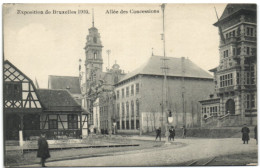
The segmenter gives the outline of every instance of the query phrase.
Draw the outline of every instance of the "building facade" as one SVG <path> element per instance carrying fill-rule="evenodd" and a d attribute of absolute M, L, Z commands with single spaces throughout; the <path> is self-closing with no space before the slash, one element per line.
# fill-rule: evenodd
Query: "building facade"
<path fill-rule="evenodd" d="M 75 100 L 68 91 L 63 89 L 56 90 L 52 89 L 37 89 L 31 79 L 28 77 L 12 64 L 7 59 L 4 63 L 4 128 L 5 140 L 28 140 L 37 139 L 40 135 L 41 132 L 46 133 L 48 139 L 56 139 L 79 138 L 85 135 L 84 128 L 86 128 L 87 123 L 85 123 L 87 114 Z"/>
<path fill-rule="evenodd" d="M 161 68 L 162 56 L 151 56 L 147 63 L 128 74 L 115 84 L 116 104 L 116 117 L 118 130 L 124 132 L 132 132 L 135 130 L 141 134 L 143 132 L 149 132 L 153 131 L 157 128 L 160 127 L 164 128 L 164 126 L 167 121 L 166 119 L 167 115 L 162 108 L 162 99 L 163 73 Z M 198 101 L 206 98 L 208 94 L 214 90 L 213 79 L 211 75 L 197 66 L 188 59 L 180 58 L 167 57 L 167 64 L 168 68 L 167 77 L 167 99 L 168 109 L 172 112 L 174 120 L 171 124 L 172 125 L 179 128 L 184 125 L 188 127 L 200 127 L 200 106 Z"/>
<path fill-rule="evenodd" d="M 256 51 L 257 47 L 256 32 L 257 28 L 256 19 L 256 4 L 228 4 L 220 18 L 214 25 L 219 28 L 220 41 L 219 48 L 219 53 L 220 57 L 219 62 L 219 66 L 211 70 L 214 74 L 215 88 L 215 96 L 219 102 L 219 113 L 215 118 L 218 119 L 218 126 L 239 126 L 245 123 L 251 125 L 255 125 L 257 122 L 257 105 L 256 101 L 257 89 L 256 77 L 257 67 L 257 53 Z M 205 110 L 212 106 L 209 99 L 202 102 L 202 114 L 205 115 Z M 210 118 L 214 118 L 213 115 L 209 115 Z M 213 104 L 217 102 L 212 101 Z M 207 121 L 207 119 L 203 121 Z"/>

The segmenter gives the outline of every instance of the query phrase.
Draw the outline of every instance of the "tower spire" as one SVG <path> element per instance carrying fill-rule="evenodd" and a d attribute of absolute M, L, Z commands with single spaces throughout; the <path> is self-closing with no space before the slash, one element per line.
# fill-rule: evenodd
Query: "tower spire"
<path fill-rule="evenodd" d="M 92 7 L 92 27 L 94 27 L 94 9 Z"/>

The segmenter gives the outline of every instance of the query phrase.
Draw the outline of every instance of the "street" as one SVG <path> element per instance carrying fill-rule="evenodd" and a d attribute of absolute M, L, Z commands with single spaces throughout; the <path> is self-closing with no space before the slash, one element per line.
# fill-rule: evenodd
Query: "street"
<path fill-rule="evenodd" d="M 68 160 L 53 162 L 47 162 L 46 166 L 171 166 L 180 164 L 188 161 L 223 155 L 234 154 L 246 152 L 257 152 L 257 146 L 254 139 L 250 140 L 248 145 L 246 144 L 242 144 L 241 138 L 227 138 L 225 139 L 177 139 L 170 145 L 165 146 L 160 150 L 156 149 L 147 149 L 139 151 L 125 152 L 115 153 L 107 156 L 88 158 L 73 160 Z M 177 148 L 173 148 L 174 144 L 178 142 L 186 144 L 181 147 Z M 145 140 L 152 140 L 152 137 L 139 137 Z M 35 167 L 40 165 L 26 165 L 26 167 Z"/>

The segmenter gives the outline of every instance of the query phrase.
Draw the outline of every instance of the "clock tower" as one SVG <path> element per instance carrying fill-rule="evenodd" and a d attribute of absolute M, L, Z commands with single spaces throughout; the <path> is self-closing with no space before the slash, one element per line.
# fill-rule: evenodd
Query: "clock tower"
<path fill-rule="evenodd" d="M 96 83 L 96 81 L 100 79 L 103 67 L 102 50 L 102 44 L 98 30 L 95 26 L 94 28 L 94 18 L 93 16 L 92 26 L 93 27 L 89 28 L 89 33 L 87 36 L 86 41 L 87 39 L 86 45 L 84 49 L 85 49 L 86 61 L 85 59 L 86 77 L 86 84 L 88 85 L 92 82 Z"/>

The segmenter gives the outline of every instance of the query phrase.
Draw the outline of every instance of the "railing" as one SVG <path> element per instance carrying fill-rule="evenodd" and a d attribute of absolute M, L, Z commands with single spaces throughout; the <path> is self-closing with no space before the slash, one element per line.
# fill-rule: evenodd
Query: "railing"
<path fill-rule="evenodd" d="M 225 115 L 218 118 L 220 120 L 221 120 L 231 115 L 229 114 L 231 113 L 229 113 L 225 114 Z"/>

